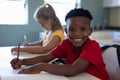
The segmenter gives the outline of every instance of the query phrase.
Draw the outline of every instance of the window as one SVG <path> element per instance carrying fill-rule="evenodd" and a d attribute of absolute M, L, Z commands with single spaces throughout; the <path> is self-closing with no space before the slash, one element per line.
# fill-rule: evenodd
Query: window
<path fill-rule="evenodd" d="M 76 7 L 76 8 L 80 7 L 80 1 L 82 0 L 44 0 L 45 2 L 51 4 L 53 7 L 56 13 L 56 14 L 60 20 L 63 26 L 64 24 L 65 26 L 65 15 L 66 15 L 68 11 Z"/>
<path fill-rule="evenodd" d="M 8 24 L 6 25 L 20 25 L 27 24 L 28 21 L 27 16 L 27 1 L 25 0 L 0 0 L 0 24 L 4 25 Z"/>

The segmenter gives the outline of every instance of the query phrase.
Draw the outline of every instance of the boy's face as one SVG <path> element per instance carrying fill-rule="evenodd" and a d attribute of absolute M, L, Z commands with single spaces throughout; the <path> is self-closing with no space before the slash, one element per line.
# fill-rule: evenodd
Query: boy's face
<path fill-rule="evenodd" d="M 90 19 L 86 17 L 82 17 L 78 16 L 79 17 L 73 17 L 68 19 L 66 23 L 68 24 L 66 24 L 67 28 L 67 34 L 71 43 L 76 47 L 80 47 L 85 43 L 88 38 L 89 35 L 91 34 L 92 30 L 90 27 Z"/>

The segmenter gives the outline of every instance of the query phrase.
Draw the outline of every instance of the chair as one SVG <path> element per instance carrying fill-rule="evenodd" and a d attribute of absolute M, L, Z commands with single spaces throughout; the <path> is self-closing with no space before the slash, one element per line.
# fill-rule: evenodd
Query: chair
<path fill-rule="evenodd" d="M 120 80 L 120 67 L 118 61 L 117 52 L 117 48 L 113 47 L 111 47 L 107 48 L 104 52 L 103 50 L 103 59 L 106 65 L 106 69 L 109 75 L 111 80 Z M 120 54 L 120 53 L 119 52 L 119 54 Z"/>

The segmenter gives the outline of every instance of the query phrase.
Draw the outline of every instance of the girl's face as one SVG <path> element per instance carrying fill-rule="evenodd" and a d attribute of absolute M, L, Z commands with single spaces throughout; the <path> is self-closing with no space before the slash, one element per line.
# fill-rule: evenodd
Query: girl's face
<path fill-rule="evenodd" d="M 38 21 L 44 29 L 49 30 L 51 30 L 52 26 L 52 20 L 51 19 L 45 20 L 41 18 L 39 18 Z"/>
<path fill-rule="evenodd" d="M 80 17 L 73 17 L 68 19 L 66 23 L 68 24 L 66 24 L 67 28 L 67 34 L 71 43 L 76 47 L 80 47 L 85 43 L 88 38 L 89 35 L 91 34 L 92 30 L 90 27 L 90 19 L 86 17 L 82 17 L 78 16 Z"/>

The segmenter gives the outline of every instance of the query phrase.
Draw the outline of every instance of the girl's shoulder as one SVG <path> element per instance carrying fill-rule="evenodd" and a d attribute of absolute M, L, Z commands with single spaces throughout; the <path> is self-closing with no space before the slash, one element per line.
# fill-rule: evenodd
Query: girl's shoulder
<path fill-rule="evenodd" d="M 52 32 L 53 33 L 63 33 L 65 32 L 61 29 L 58 29 Z"/>

